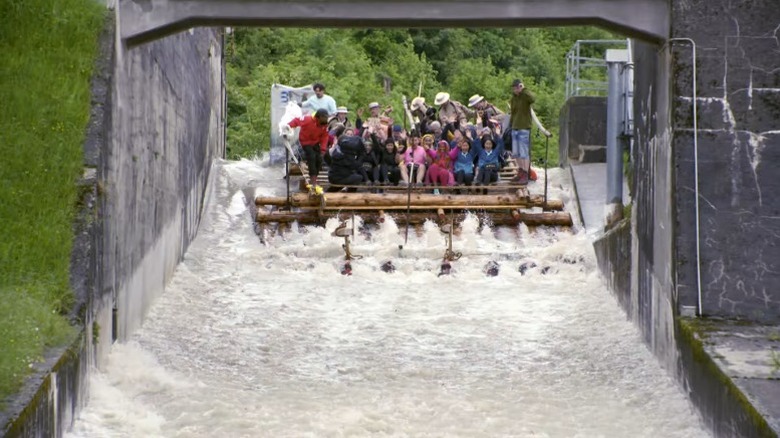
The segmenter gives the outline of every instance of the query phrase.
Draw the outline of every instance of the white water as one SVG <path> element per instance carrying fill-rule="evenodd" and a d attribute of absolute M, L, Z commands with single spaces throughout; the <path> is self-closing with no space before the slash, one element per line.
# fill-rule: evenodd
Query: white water
<path fill-rule="evenodd" d="M 431 223 L 399 250 L 403 235 L 391 221 L 368 237 L 358 234 L 352 252 L 368 256 L 353 263 L 353 276 L 340 276 L 343 240 L 330 236 L 337 223 L 268 238 L 265 246 L 254 232 L 242 189 L 259 186 L 255 194 L 283 194 L 280 171 L 249 161 L 222 163 L 197 236 L 164 295 L 154 304 L 143 326 L 127 344 L 115 344 L 104 370 L 91 377 L 90 400 L 69 437 L 280 437 L 381 436 L 688 437 L 707 436 L 684 394 L 659 366 L 596 273 L 591 243 L 583 233 L 520 230 L 478 231 L 476 219 L 465 223 L 453 247 L 465 255 L 453 264 L 453 276 L 437 277 L 446 240 Z M 481 269 L 491 258 L 502 263 L 499 277 L 485 277 Z M 524 259 L 534 259 L 539 266 L 522 276 L 516 269 Z M 398 270 L 391 275 L 380 271 L 378 265 L 392 257 Z M 558 261 L 563 255 L 584 260 L 573 265 Z M 553 196 L 567 198 L 567 193 L 553 188 Z M 540 273 L 543 266 L 552 267 L 547 276 Z M 566 177 L 562 170 L 550 179 Z"/>

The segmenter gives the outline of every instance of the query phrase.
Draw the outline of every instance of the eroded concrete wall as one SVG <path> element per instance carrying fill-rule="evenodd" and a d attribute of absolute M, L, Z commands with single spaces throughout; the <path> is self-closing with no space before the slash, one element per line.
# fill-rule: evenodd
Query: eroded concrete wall
<path fill-rule="evenodd" d="M 672 136 L 669 106 L 670 92 L 670 57 L 658 45 L 636 42 L 633 47 L 633 58 L 636 64 L 634 105 L 635 123 L 634 185 L 632 217 L 633 240 L 631 249 L 632 267 L 630 306 L 630 314 L 638 323 L 646 342 L 668 367 L 674 364 L 677 358 L 674 330 L 674 318 L 676 314 L 676 301 L 673 282 L 673 205 L 670 201 L 674 193 L 672 165 Z"/>
<path fill-rule="evenodd" d="M 101 266 L 96 311 L 98 324 L 102 327 L 97 357 L 103 357 L 113 338 L 126 339 L 141 323 L 147 309 L 163 289 L 197 231 L 204 193 L 213 159 L 224 156 L 222 39 L 221 30 L 200 27 L 130 49 L 117 40 L 113 81 L 111 132 L 107 148 L 102 151 L 98 171 L 98 180 L 103 192 L 101 208 L 103 231 L 99 253 Z"/>
<path fill-rule="evenodd" d="M 702 311 L 706 315 L 746 318 L 755 321 L 780 322 L 780 200 L 780 89 L 780 8 L 776 1 L 691 0 L 673 2 L 672 36 L 693 38 L 697 45 L 699 195 L 701 226 Z M 674 50 L 674 139 L 676 226 L 676 282 L 682 304 L 694 305 L 697 299 L 694 165 L 692 103 L 693 99 L 691 48 L 683 43 L 676 43 Z"/>

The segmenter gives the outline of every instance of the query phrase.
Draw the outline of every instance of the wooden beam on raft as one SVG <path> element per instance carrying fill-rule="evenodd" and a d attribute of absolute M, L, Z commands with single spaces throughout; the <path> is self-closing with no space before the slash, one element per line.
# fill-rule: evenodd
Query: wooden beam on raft
<path fill-rule="evenodd" d="M 559 200 L 548 199 L 546 204 L 543 196 L 536 195 L 520 197 L 513 193 L 505 194 L 468 195 L 412 193 L 410 200 L 405 194 L 386 193 L 382 194 L 337 192 L 339 193 L 325 193 L 325 210 L 349 209 L 362 210 L 398 210 L 407 208 L 407 201 L 412 210 L 430 209 L 434 210 L 441 209 L 501 209 L 543 207 L 547 210 L 559 211 L 563 209 L 563 202 Z M 292 207 L 303 208 L 320 208 L 320 198 L 304 193 L 296 193 L 291 196 Z M 286 197 L 269 197 L 261 196 L 256 198 L 255 202 L 257 206 L 284 206 L 288 203 Z"/>
<path fill-rule="evenodd" d="M 567 212 L 528 213 L 515 210 L 511 213 L 492 213 L 487 215 L 494 226 L 513 226 L 522 222 L 529 226 L 572 226 L 572 216 Z M 318 224 L 330 218 L 336 217 L 340 220 L 347 220 L 351 218 L 352 212 L 328 213 L 320 217 L 316 211 L 288 212 L 270 212 L 258 211 L 256 218 L 258 223 L 290 223 L 295 221 L 303 225 Z M 406 224 L 407 215 L 399 213 L 390 215 L 384 212 L 363 211 L 358 214 L 366 224 L 375 224 L 383 222 L 385 217 L 392 216 L 397 224 Z M 439 224 L 447 221 L 441 220 L 437 212 L 414 212 L 409 214 L 409 224 L 415 225 L 424 223 L 427 219 Z M 460 223 L 465 218 L 465 214 L 459 213 L 454 215 L 455 222 Z"/>

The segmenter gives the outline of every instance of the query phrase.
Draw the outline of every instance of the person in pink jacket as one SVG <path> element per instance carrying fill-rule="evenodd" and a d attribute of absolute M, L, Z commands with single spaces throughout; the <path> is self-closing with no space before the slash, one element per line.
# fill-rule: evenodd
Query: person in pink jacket
<path fill-rule="evenodd" d="M 458 153 L 458 149 L 454 147 L 451 151 L 448 144 L 445 140 L 440 140 L 436 151 L 426 148 L 427 153 L 432 161 L 426 176 L 426 182 L 439 186 L 454 186 L 453 165 Z"/>
<path fill-rule="evenodd" d="M 413 173 L 415 181 L 419 184 L 423 182 L 426 166 L 426 153 L 424 149 L 421 145 L 421 139 L 417 136 L 408 138 L 407 142 L 407 146 L 402 154 L 404 166 L 400 166 L 402 180 L 405 184 L 409 184 L 410 180 L 410 172 Z"/>

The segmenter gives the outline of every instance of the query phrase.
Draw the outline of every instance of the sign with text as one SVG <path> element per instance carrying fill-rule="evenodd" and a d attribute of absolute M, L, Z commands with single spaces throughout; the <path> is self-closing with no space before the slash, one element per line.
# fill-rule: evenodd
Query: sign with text
<path fill-rule="evenodd" d="M 285 159 L 285 147 L 283 143 L 279 129 L 279 124 L 287 111 L 288 105 L 291 101 L 300 107 L 314 92 L 311 85 L 297 88 L 279 84 L 273 84 L 271 88 L 271 128 L 270 163 L 273 164 L 283 163 Z M 307 114 L 308 109 L 302 109 L 303 115 Z"/>

